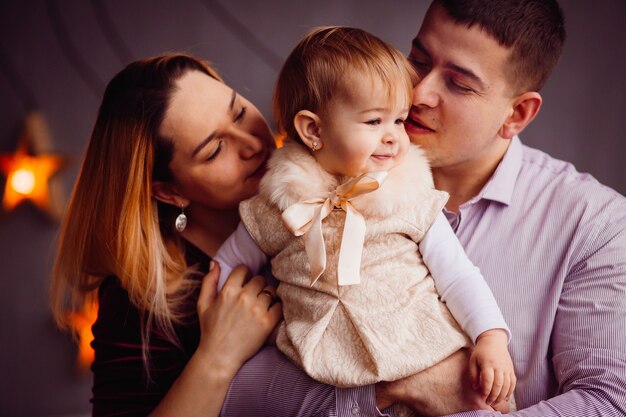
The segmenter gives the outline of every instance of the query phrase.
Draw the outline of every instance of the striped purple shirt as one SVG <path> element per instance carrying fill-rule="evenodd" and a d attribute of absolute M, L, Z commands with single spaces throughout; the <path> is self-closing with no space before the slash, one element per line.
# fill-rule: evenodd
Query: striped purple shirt
<path fill-rule="evenodd" d="M 478 196 L 461 206 L 459 216 L 446 213 L 470 259 L 481 269 L 497 300 L 513 335 L 510 347 L 518 378 L 515 395 L 519 410 L 514 416 L 626 416 L 626 198 L 600 184 L 591 175 L 578 173 L 572 165 L 552 158 L 543 152 L 524 146 L 516 137 L 493 176 Z M 456 414 L 463 417 L 490 415 L 484 412 Z"/>
<path fill-rule="evenodd" d="M 482 271 L 496 298 L 513 335 L 510 347 L 518 378 L 515 396 L 519 410 L 510 415 L 539 417 L 562 416 L 626 416 L 626 198 L 600 184 L 591 175 L 578 173 L 571 164 L 554 159 L 540 151 L 524 146 L 515 138 L 493 176 L 477 196 L 460 207 L 460 215 L 446 213 L 469 257 Z M 224 406 L 223 416 L 377 416 L 373 387 L 337 389 L 312 381 L 272 348 L 267 348 L 245 365 L 232 384 Z M 459 417 L 501 415 L 481 411 L 454 414 Z"/>

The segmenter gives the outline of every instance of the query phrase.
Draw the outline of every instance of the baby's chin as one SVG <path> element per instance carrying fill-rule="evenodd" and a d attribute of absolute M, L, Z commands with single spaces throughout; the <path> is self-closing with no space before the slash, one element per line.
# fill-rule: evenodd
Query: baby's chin
<path fill-rule="evenodd" d="M 366 169 L 361 173 L 380 171 L 389 171 L 400 165 L 404 158 L 405 157 L 399 157 L 396 156 L 388 158 L 377 158 L 373 157 L 369 159 L 373 160 L 368 165 Z"/>

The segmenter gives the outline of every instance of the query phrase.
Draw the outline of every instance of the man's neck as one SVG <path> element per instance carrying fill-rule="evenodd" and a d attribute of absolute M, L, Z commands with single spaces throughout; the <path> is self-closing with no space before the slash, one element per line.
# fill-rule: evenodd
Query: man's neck
<path fill-rule="evenodd" d="M 465 162 L 459 164 L 442 167 L 433 167 L 432 170 L 435 186 L 439 190 L 445 191 L 449 193 L 450 197 L 446 205 L 446 209 L 452 212 L 458 213 L 460 206 L 479 194 L 485 185 L 489 180 L 497 168 L 508 148 L 510 141 L 502 141 L 500 146 L 494 149 L 488 154 L 474 160 Z"/>

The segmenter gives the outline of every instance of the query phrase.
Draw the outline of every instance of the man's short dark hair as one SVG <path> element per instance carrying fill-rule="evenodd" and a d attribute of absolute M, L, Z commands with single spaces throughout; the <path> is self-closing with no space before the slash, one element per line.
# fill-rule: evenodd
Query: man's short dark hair
<path fill-rule="evenodd" d="M 560 57 L 566 36 L 563 14 L 557 0 L 434 0 L 433 5 L 441 6 L 456 24 L 465 24 L 468 28 L 476 25 L 497 40 L 499 44 L 511 49 L 508 74 L 511 83 L 516 89 L 526 91 L 537 91 L 541 89 L 550 75 Z"/>

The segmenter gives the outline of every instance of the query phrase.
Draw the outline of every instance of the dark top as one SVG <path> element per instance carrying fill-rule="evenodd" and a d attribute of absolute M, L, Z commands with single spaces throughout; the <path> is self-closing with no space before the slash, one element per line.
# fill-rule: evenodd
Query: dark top
<path fill-rule="evenodd" d="M 154 326 L 151 332 L 148 351 L 150 356 L 150 380 L 147 379 L 142 354 L 142 331 L 145 321 L 138 310 L 130 301 L 127 292 L 122 288 L 118 279 L 110 275 L 101 283 L 98 294 L 99 307 L 97 319 L 92 328 L 95 340 L 91 344 L 95 351 L 95 358 L 92 368 L 94 379 L 92 404 L 94 417 L 111 416 L 144 416 L 150 413 L 159 403 L 181 372 L 198 346 L 200 333 L 196 312 L 196 304 L 200 287 L 184 303 L 183 309 L 191 318 L 185 323 L 175 327 L 181 346 L 180 348 L 170 342 Z M 209 258 L 195 247 L 187 244 L 186 255 L 188 265 L 197 265 L 202 272 L 207 272 Z"/>

